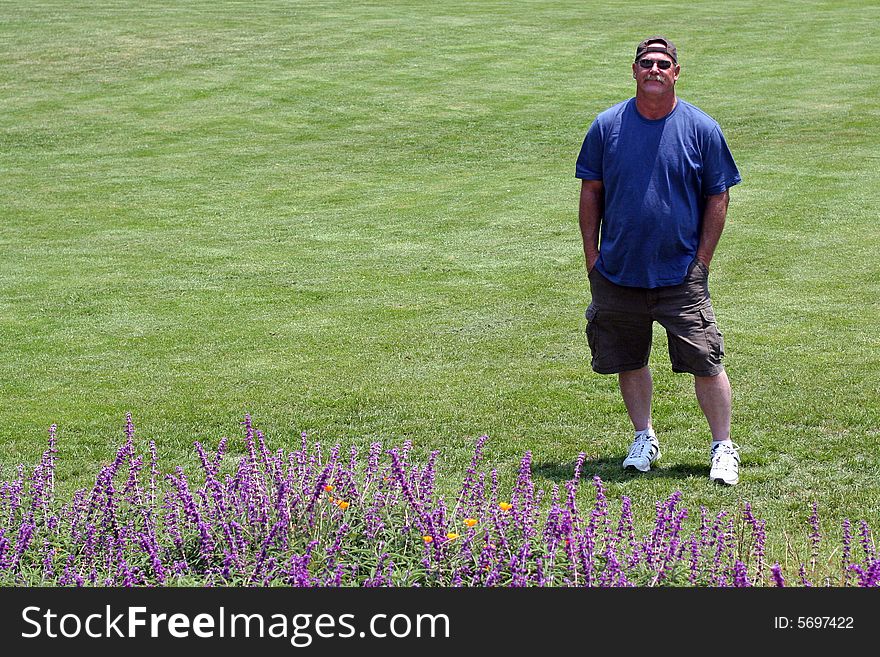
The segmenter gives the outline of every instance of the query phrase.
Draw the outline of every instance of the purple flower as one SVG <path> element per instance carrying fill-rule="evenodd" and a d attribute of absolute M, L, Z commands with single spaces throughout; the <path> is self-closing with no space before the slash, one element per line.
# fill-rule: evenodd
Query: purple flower
<path fill-rule="evenodd" d="M 748 574 L 746 565 L 741 560 L 736 560 L 734 564 L 734 587 L 750 587 L 751 585 L 748 579 Z"/>
<path fill-rule="evenodd" d="M 876 558 L 876 553 L 870 529 L 867 522 L 864 520 L 859 520 L 859 530 L 860 542 L 863 548 L 867 560 L 872 563 Z"/>
<path fill-rule="evenodd" d="M 785 587 L 785 580 L 781 572 L 780 564 L 777 561 L 771 568 L 771 572 L 775 585 L 780 588 Z"/>
<path fill-rule="evenodd" d="M 809 522 L 811 529 L 810 535 L 811 551 L 811 570 L 815 572 L 817 560 L 819 555 L 819 549 L 821 540 L 821 536 L 819 524 L 818 505 L 815 501 L 812 505 L 812 513 L 810 517 Z"/>
<path fill-rule="evenodd" d="M 805 567 L 802 563 L 799 568 L 799 575 L 801 582 L 802 586 L 807 587 L 811 587 L 814 585 L 808 580 Z"/>
<path fill-rule="evenodd" d="M 842 525 L 842 536 L 843 547 L 841 559 L 841 564 L 843 571 L 843 585 L 848 586 L 851 579 L 851 573 L 850 566 L 852 562 L 852 537 L 851 524 L 848 518 L 843 520 Z"/>

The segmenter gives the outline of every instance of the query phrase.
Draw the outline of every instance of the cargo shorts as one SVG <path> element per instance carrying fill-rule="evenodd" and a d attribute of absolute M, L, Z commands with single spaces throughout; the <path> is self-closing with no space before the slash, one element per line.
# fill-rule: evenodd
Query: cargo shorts
<path fill-rule="evenodd" d="M 657 322 L 666 329 L 670 359 L 673 371 L 701 376 L 714 376 L 723 372 L 724 343 L 722 334 L 717 328 L 714 310 L 709 297 L 708 270 L 702 262 L 695 260 L 690 266 L 684 282 L 678 285 L 650 289 L 619 286 L 608 280 L 594 267 L 589 275 L 592 300 L 586 311 L 586 334 L 592 356 L 592 369 L 599 374 L 610 374 L 639 369 L 648 365 L 652 343 L 653 322 Z"/>

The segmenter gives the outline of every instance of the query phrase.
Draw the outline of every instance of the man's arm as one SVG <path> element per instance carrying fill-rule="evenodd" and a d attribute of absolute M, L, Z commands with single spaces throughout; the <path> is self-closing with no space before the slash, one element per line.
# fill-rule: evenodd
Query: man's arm
<path fill-rule="evenodd" d="M 722 233 L 725 223 L 729 200 L 729 192 L 725 191 L 719 194 L 706 197 L 706 202 L 702 220 L 702 227 L 699 245 L 695 256 L 708 268 Z"/>
<path fill-rule="evenodd" d="M 603 184 L 602 180 L 582 180 L 579 209 L 579 223 L 582 236 L 587 272 L 591 271 L 599 256 L 599 229 L 603 213 L 604 199 Z"/>

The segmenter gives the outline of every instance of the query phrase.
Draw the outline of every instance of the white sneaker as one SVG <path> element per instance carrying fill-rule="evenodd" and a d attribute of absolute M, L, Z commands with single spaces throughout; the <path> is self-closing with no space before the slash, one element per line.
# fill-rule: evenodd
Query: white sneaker
<path fill-rule="evenodd" d="M 711 464 L 709 480 L 728 485 L 736 485 L 739 480 L 739 465 L 740 459 L 738 451 L 740 449 L 738 445 L 731 445 L 718 443 L 711 451 Z"/>
<path fill-rule="evenodd" d="M 633 468 L 642 472 L 646 472 L 650 470 L 652 464 L 658 460 L 661 456 L 658 440 L 654 434 L 640 433 L 636 437 L 629 450 L 628 455 L 623 462 L 622 466 L 624 469 Z"/>

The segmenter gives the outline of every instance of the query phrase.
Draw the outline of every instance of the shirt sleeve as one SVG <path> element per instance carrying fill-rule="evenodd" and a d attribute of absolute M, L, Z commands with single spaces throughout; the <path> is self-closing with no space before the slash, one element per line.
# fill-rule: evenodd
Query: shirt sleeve
<path fill-rule="evenodd" d="M 598 120 L 594 120 L 587 133 L 582 145 L 576 164 L 576 177 L 585 180 L 603 180 L 603 156 L 604 146 L 601 131 Z"/>
<path fill-rule="evenodd" d="M 715 126 L 708 138 L 706 147 L 703 154 L 702 194 L 706 196 L 718 194 L 743 181 L 741 177 L 726 141 L 719 127 Z"/>

